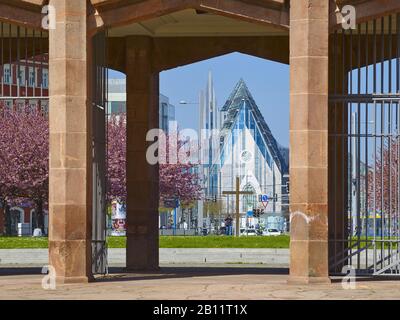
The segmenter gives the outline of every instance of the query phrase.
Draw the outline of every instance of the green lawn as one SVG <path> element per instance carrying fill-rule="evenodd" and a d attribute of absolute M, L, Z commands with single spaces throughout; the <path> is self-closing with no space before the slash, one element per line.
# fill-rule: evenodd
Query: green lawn
<path fill-rule="evenodd" d="M 160 236 L 160 248 L 289 248 L 289 236 L 282 235 L 284 236 L 270 237 L 261 236 L 253 237 L 239 237 L 239 238 L 224 236 L 173 236 Z M 0 237 L 0 249 L 13 249 L 36 248 L 48 248 L 48 242 L 47 238 L 36 238 L 24 237 L 20 238 L 16 237 Z M 108 244 L 109 248 L 124 248 L 126 239 L 123 237 L 108 237 Z"/>
<path fill-rule="evenodd" d="M 0 237 L 0 249 L 19 249 L 32 248 L 36 249 L 41 248 L 47 248 L 48 246 L 48 239 L 46 238 L 42 238 L 20 237 Z"/>
<path fill-rule="evenodd" d="M 160 248 L 289 248 L 290 238 L 286 235 L 274 237 L 259 236 L 243 237 L 238 238 L 225 236 L 160 236 Z M 21 249 L 30 248 L 35 249 L 48 247 L 48 238 L 16 237 L 4 237 L 0 236 L 0 249 Z M 125 248 L 126 237 L 108 237 L 108 244 L 109 248 Z M 383 245 L 377 242 L 377 248 L 389 248 L 387 242 Z M 353 238 L 352 245 L 354 246 L 357 240 Z M 360 248 L 364 247 L 365 243 L 361 241 Z M 393 244 L 392 248 L 397 249 L 397 244 Z"/>
<path fill-rule="evenodd" d="M 265 237 L 257 236 L 259 237 L 239 237 L 239 238 L 224 236 L 160 236 L 160 248 L 289 248 L 289 236 Z M 109 247 L 114 248 L 124 248 L 125 239 L 113 237 L 109 239 Z"/>

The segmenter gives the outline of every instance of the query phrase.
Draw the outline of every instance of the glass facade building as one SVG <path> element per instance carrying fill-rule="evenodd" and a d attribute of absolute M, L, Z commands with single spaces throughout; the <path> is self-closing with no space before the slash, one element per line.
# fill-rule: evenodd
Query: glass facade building
<path fill-rule="evenodd" d="M 221 218 L 235 214 L 235 195 L 224 196 L 223 191 L 235 191 L 236 176 L 240 178 L 240 191 L 253 191 L 252 195 L 241 196 L 240 201 L 241 223 L 240 228 L 251 228 L 258 224 L 262 224 L 266 228 L 277 228 L 282 231 L 287 231 L 289 218 L 288 195 L 289 170 L 288 163 L 288 149 L 281 146 L 276 141 L 244 81 L 240 80 L 224 105 L 219 111 L 219 118 L 223 120 L 220 127 L 219 140 L 220 145 L 217 152 L 212 155 L 213 159 L 208 171 L 204 170 L 204 179 L 206 196 L 211 199 L 219 199 L 220 204 L 219 208 Z M 258 218 L 252 217 L 255 209 L 264 213 Z M 258 200 L 261 195 L 267 195 L 268 201 L 263 203 Z M 209 212 L 205 212 L 205 216 L 209 216 Z"/>
<path fill-rule="evenodd" d="M 108 114 L 112 114 L 117 113 L 126 112 L 126 79 L 108 79 Z M 159 121 L 160 128 L 166 132 L 168 131 L 169 127 L 169 122 L 175 120 L 175 106 L 169 103 L 169 98 L 164 95 L 160 94 L 159 99 L 159 105 L 160 107 L 159 112 L 160 116 Z"/>

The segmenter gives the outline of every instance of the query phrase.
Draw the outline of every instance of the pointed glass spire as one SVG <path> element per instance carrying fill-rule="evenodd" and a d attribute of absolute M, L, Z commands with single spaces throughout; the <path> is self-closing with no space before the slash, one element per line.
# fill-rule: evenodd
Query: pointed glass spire
<path fill-rule="evenodd" d="M 254 101 L 254 100 L 243 78 L 240 78 L 234 89 L 225 104 L 221 110 L 225 112 L 228 111 L 233 108 L 235 109 L 239 108 L 239 106 L 240 102 L 244 100 L 249 101 Z"/>
<path fill-rule="evenodd" d="M 280 149 L 279 145 L 275 139 L 248 88 L 244 80 L 241 78 L 236 85 L 221 111 L 225 113 L 226 117 L 222 127 L 223 129 L 228 131 L 232 129 L 237 121 L 240 109 L 245 105 L 250 110 L 258 128 L 260 133 L 265 141 L 272 156 L 280 169 L 284 172 L 288 171 L 288 159 L 285 158 Z"/>

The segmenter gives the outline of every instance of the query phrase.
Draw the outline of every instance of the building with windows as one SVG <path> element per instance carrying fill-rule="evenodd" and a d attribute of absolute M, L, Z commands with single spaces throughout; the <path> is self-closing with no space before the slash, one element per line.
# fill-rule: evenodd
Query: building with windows
<path fill-rule="evenodd" d="M 28 105 L 32 110 L 37 109 L 47 113 L 49 104 L 49 74 L 48 53 L 24 58 L 17 61 L 7 62 L 4 61 L 4 53 L 0 56 L 3 63 L 0 63 L 0 108 L 11 108 L 14 106 L 21 109 Z M 36 215 L 31 203 L 27 202 L 9 208 L 9 221 L 5 223 L 5 208 L 0 203 L 0 235 L 8 222 L 10 230 L 11 235 L 20 235 L 27 236 L 32 235 L 36 224 L 35 219 Z M 44 233 L 48 234 L 48 211 L 44 209 Z"/>
<path fill-rule="evenodd" d="M 126 80 L 124 79 L 108 79 L 108 103 L 109 107 L 108 110 L 108 114 L 120 113 L 121 112 L 126 112 Z"/>
<path fill-rule="evenodd" d="M 21 203 L 18 205 L 8 207 L 9 217 L 9 221 L 5 221 L 5 209 L 0 204 L 0 235 L 7 229 L 6 224 L 9 224 L 10 232 L 9 236 L 32 236 L 37 223 L 35 211 L 31 203 L 27 202 L 28 203 Z M 48 217 L 48 210 L 43 210 L 44 220 L 44 235 L 48 235 L 49 220 Z"/>
<path fill-rule="evenodd" d="M 108 112 L 110 114 L 122 112 L 126 112 L 126 79 L 108 79 L 108 103 L 109 107 Z M 160 94 L 159 99 L 159 122 L 160 128 L 166 132 L 169 130 L 169 122 L 175 120 L 175 106 L 169 103 L 169 98 L 162 94 Z"/>
<path fill-rule="evenodd" d="M 213 95 L 206 97 L 205 101 L 214 101 L 209 104 L 200 104 L 201 114 L 207 114 L 206 119 L 217 119 L 215 128 L 220 130 L 217 138 L 211 136 L 210 143 L 219 143 L 218 148 L 209 145 L 211 163 L 203 164 L 203 179 L 206 201 L 219 203 L 213 213 L 207 208 L 203 209 L 206 225 L 217 221 L 214 227 L 220 226 L 225 217 L 229 214 L 233 216 L 235 212 L 235 196 L 223 195 L 223 191 L 235 191 L 236 185 L 236 177 L 240 178 L 240 191 L 253 191 L 252 195 L 241 196 L 240 207 L 241 216 L 240 221 L 240 228 L 254 228 L 257 224 L 269 228 L 276 228 L 282 231 L 288 231 L 289 214 L 288 201 L 289 168 L 288 161 L 288 149 L 281 146 L 274 137 L 244 81 L 240 79 L 224 106 L 219 110 L 208 106 L 214 106 L 215 98 L 212 89 L 207 91 Z M 260 217 L 254 217 L 255 210 L 260 210 Z M 264 202 L 259 201 L 261 195 L 264 195 Z M 219 116 L 211 115 L 215 109 Z M 208 87 L 213 85 L 209 78 Z"/>
<path fill-rule="evenodd" d="M 4 106 L 9 108 L 14 105 L 19 106 L 24 106 L 28 104 L 31 108 L 39 107 L 46 112 L 48 111 L 49 79 L 48 54 L 44 54 L 21 60 L 17 62 L 7 63 L 0 65 L 0 93 L 1 101 Z"/>
<path fill-rule="evenodd" d="M 171 121 L 175 121 L 175 106 L 171 104 L 170 105 L 169 98 L 162 94 L 160 94 L 159 101 L 160 108 L 159 111 L 159 124 L 160 128 L 166 132 L 168 132 L 170 128 L 169 126 L 170 122 Z"/>

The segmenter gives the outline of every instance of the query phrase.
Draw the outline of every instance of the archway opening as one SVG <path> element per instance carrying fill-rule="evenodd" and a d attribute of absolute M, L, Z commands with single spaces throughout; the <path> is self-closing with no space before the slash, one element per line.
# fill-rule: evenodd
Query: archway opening
<path fill-rule="evenodd" d="M 263 231 L 268 229 L 267 210 L 272 217 L 280 216 L 282 223 L 276 233 L 287 233 L 289 228 L 288 201 L 288 110 L 289 82 L 288 69 L 289 45 L 287 28 L 233 14 L 220 14 L 216 10 L 183 9 L 164 13 L 160 16 L 155 14 L 143 20 L 138 18 L 132 23 L 108 29 L 108 66 L 127 75 L 125 84 L 119 79 L 110 80 L 115 88 L 122 84 L 126 89 L 126 203 L 114 202 L 111 211 L 115 230 L 124 224 L 118 213 L 126 210 L 126 265 L 128 270 L 155 269 L 161 263 L 176 258 L 164 250 L 173 247 L 190 250 L 193 245 L 175 243 L 177 240 L 204 239 L 200 247 L 207 248 L 210 240 L 218 247 L 218 237 L 225 234 L 229 248 L 236 247 L 229 241 L 245 241 L 249 234 L 257 234 L 258 239 L 263 238 Z M 250 178 L 258 185 L 256 199 L 262 199 L 242 212 L 244 186 Z M 216 82 L 217 91 L 207 73 L 210 69 L 219 78 Z M 289 240 L 288 235 L 280 235 L 285 238 L 286 266 L 289 260 L 288 250 Z M 284 132 L 281 146 L 272 132 Z M 254 89 L 266 102 L 258 103 L 252 94 Z M 283 90 L 284 102 L 276 107 L 279 95 Z M 236 190 L 241 193 L 237 202 L 232 194 Z M 109 106 L 118 107 L 119 101 L 110 101 Z M 262 114 L 259 105 L 271 109 Z M 216 92 L 223 103 L 217 105 Z M 180 162 L 181 157 L 190 157 L 189 161 Z M 197 256 L 203 262 L 210 258 Z M 267 121 L 275 115 L 277 121 Z M 275 89 L 279 82 L 284 88 Z M 236 189 L 236 179 L 241 181 Z M 255 80 L 253 73 L 259 74 Z M 197 152 L 197 160 L 192 159 Z M 159 133 L 153 132 L 158 127 Z"/>
<path fill-rule="evenodd" d="M 289 120 L 289 66 L 239 53 L 232 53 L 166 71 L 160 74 L 159 109 L 159 126 L 167 137 L 177 134 L 178 145 L 193 145 L 203 150 L 213 148 L 211 154 L 203 159 L 192 157 L 188 163 L 181 164 L 159 163 L 160 188 L 157 226 L 160 244 L 160 264 L 164 266 L 177 261 L 189 265 L 195 261 L 213 262 L 226 267 L 232 264 L 274 267 L 273 256 L 266 254 L 253 259 L 237 258 L 244 255 L 219 254 L 208 257 L 206 251 L 211 248 L 225 250 L 249 250 L 274 248 L 282 251 L 276 267 L 288 267 L 289 259 L 289 149 Z M 113 129 L 109 129 L 109 146 L 114 145 L 116 149 L 108 147 L 109 159 L 117 157 L 120 126 L 125 127 L 117 119 L 123 119 L 126 108 L 126 75 L 112 70 L 109 75 L 108 108 Z M 126 229 L 126 207 L 124 202 L 113 201 L 109 214 L 109 244 L 123 243 Z M 252 194 L 239 196 L 239 219 L 236 220 L 236 196 L 223 193 L 235 191 L 236 176 L 240 179 L 239 191 Z M 181 170 L 188 170 L 187 185 L 178 183 Z M 195 257 L 188 252 L 194 247 L 201 251 Z M 174 256 L 172 248 L 179 248 L 178 257 Z M 208 137 L 201 143 L 201 135 Z M 215 130 L 210 136 L 207 129 Z M 235 238 L 237 227 L 240 237 Z M 211 146 L 217 140 L 219 145 Z M 169 181 L 177 186 L 167 185 Z M 198 184 L 198 190 L 192 186 Z"/>

